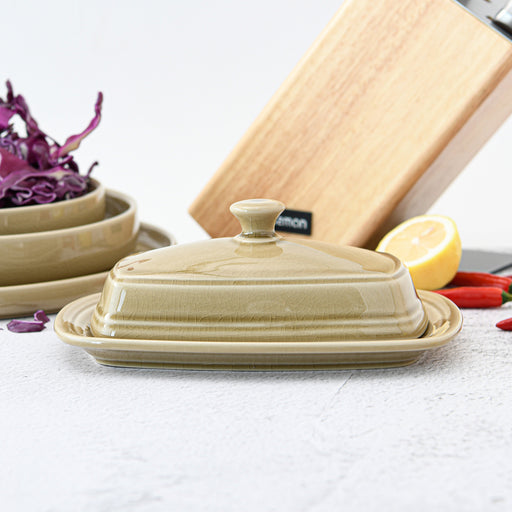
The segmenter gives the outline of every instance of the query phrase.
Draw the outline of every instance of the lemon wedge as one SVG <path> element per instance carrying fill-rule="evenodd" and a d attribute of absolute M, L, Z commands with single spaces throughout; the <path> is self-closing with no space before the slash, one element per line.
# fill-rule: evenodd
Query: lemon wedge
<path fill-rule="evenodd" d="M 417 289 L 432 290 L 441 288 L 450 282 L 455 275 L 459 266 L 461 257 L 461 241 L 455 222 L 447 216 L 435 215 L 421 215 L 410 219 L 400 224 L 386 235 L 379 243 L 376 250 L 382 252 L 388 252 L 399 258 L 408 268 L 414 284 Z"/>

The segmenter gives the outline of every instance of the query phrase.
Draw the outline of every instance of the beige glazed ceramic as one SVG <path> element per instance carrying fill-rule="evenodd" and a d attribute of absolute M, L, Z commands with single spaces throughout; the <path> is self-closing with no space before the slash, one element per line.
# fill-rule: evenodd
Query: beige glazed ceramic
<path fill-rule="evenodd" d="M 231 209 L 242 225 L 242 233 L 236 237 L 211 240 L 156 250 L 123 259 L 111 271 L 91 320 L 91 332 L 93 336 L 108 338 L 249 343 L 282 343 L 417 339 L 426 332 L 429 322 L 423 303 L 418 297 L 407 269 L 393 256 L 357 248 L 336 246 L 316 241 L 289 242 L 274 233 L 275 220 L 285 207 L 282 203 L 270 200 L 249 200 L 233 204 Z"/>
<path fill-rule="evenodd" d="M 132 198 L 117 192 L 108 191 L 106 201 L 106 211 L 102 220 L 93 223 L 70 228 L 40 232 L 0 236 L 0 286 L 17 285 L 70 278 L 108 270 L 121 258 L 132 252 L 135 247 L 139 225 L 136 213 L 136 204 Z"/>
<path fill-rule="evenodd" d="M 88 224 L 102 220 L 105 214 L 106 194 L 104 186 L 96 180 L 91 179 L 88 193 L 80 197 L 48 204 L 24 206 L 0 209 L 0 235 L 30 233 L 61 229 Z"/>
<path fill-rule="evenodd" d="M 0 286 L 0 318 L 10 318 L 24 316 L 31 316 L 37 309 L 42 309 L 47 313 L 53 313 L 58 311 L 67 304 L 81 297 L 100 292 L 109 273 L 105 271 L 98 273 L 58 280 L 24 284 L 11 286 Z M 136 242 L 135 252 L 142 252 L 175 244 L 173 236 L 158 228 L 149 224 L 141 223 Z"/>
<path fill-rule="evenodd" d="M 101 364 L 126 367 L 203 369 L 216 370 L 326 370 L 333 369 L 394 367 L 412 364 L 429 351 L 445 345 L 460 331 L 462 319 L 460 311 L 451 301 L 435 293 L 420 291 L 419 295 L 429 319 L 429 324 L 424 334 L 418 338 L 404 338 L 392 340 L 349 340 L 321 342 L 268 342 L 198 341 L 131 339 L 94 336 L 91 331 L 90 320 L 99 298 L 99 293 L 83 297 L 65 306 L 56 317 L 54 330 L 65 343 L 82 348 Z"/>

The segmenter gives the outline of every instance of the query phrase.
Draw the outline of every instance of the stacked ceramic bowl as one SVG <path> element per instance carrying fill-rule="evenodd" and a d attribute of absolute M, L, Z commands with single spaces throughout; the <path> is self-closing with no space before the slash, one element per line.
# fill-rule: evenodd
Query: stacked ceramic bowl
<path fill-rule="evenodd" d="M 108 271 L 118 260 L 132 253 L 170 245 L 174 242 L 169 235 L 155 227 L 139 223 L 136 203 L 132 198 L 117 191 L 107 190 L 97 181 L 91 180 L 89 192 L 79 198 L 53 203 L 0 209 L 0 317 L 9 317 L 29 314 L 37 309 L 43 309 L 47 312 L 55 312 L 71 300 L 101 290 Z"/>

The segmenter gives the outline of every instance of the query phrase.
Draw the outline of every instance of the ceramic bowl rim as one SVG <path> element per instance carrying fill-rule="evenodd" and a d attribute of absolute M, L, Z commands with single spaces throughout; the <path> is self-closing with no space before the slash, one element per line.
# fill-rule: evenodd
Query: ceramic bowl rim
<path fill-rule="evenodd" d="M 91 190 L 80 196 L 74 198 L 43 204 L 36 204 L 20 206 L 15 206 L 4 208 L 0 208 L 0 217 L 5 216 L 2 214 L 9 215 L 15 214 L 15 212 L 22 212 L 26 215 L 28 211 L 36 213 L 39 211 L 45 212 L 44 211 L 71 204 L 76 205 L 91 199 L 92 196 L 106 194 L 106 189 L 102 182 L 99 181 L 94 178 L 90 178 L 89 182 L 92 186 Z"/>
<path fill-rule="evenodd" d="M 53 230 L 40 231 L 24 233 L 0 235 L 0 242 L 4 243 L 17 241 L 20 242 L 37 238 L 54 238 L 63 237 L 67 235 L 72 235 L 93 230 L 100 226 L 103 227 L 118 222 L 126 217 L 129 217 L 137 214 L 137 206 L 134 198 L 117 190 L 105 189 L 105 199 L 107 204 L 110 198 L 121 200 L 128 205 L 126 209 L 117 214 L 107 218 L 105 217 L 99 221 L 72 227 L 64 228 Z"/>

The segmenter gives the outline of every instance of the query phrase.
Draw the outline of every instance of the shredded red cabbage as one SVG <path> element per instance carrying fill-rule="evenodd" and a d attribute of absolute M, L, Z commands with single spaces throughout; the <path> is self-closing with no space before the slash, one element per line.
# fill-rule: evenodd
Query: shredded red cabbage
<path fill-rule="evenodd" d="M 70 153 L 78 148 L 82 140 L 97 127 L 101 119 L 102 93 L 98 93 L 94 116 L 85 130 L 78 134 L 70 136 L 62 146 L 40 129 L 36 121 L 31 115 L 27 104 L 23 96 L 14 94 L 11 83 L 7 81 L 7 100 L 0 99 L 0 207 L 8 207 L 35 204 L 42 204 L 77 197 L 87 192 L 90 173 L 97 162 L 93 163 L 85 175 L 79 174 L 79 168 Z M 26 134 L 21 135 L 16 132 L 11 121 L 16 114 L 25 124 Z"/>
<path fill-rule="evenodd" d="M 38 310 L 34 315 L 34 321 L 12 320 L 7 325 L 7 329 L 12 332 L 18 333 L 39 332 L 45 329 L 45 325 L 49 320 L 49 319 L 43 310 Z"/>

